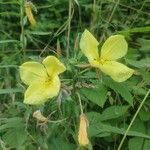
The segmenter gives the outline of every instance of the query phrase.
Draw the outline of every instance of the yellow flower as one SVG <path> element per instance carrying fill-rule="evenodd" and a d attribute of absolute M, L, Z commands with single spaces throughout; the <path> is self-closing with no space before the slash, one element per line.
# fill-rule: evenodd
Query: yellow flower
<path fill-rule="evenodd" d="M 134 70 L 129 68 L 126 66 L 116 61 L 118 59 L 126 55 L 128 47 L 128 45 L 126 41 L 122 35 L 117 35 L 111 36 L 106 40 L 101 49 L 100 54 L 99 53 L 98 47 L 99 43 L 94 37 L 88 30 L 85 30 L 83 34 L 82 35 L 80 42 L 80 47 L 82 51 L 88 59 L 88 60 L 91 65 L 92 66 L 98 68 L 103 72 L 108 75 L 114 80 L 118 82 L 122 82 L 126 80 L 131 77 L 134 72 Z"/>
<path fill-rule="evenodd" d="M 53 56 L 49 56 L 45 58 L 42 63 L 34 62 L 29 62 L 23 63 L 20 67 L 20 75 L 21 79 L 25 84 L 29 86 L 25 92 L 24 103 L 29 104 L 35 105 L 42 104 L 48 100 L 48 99 L 58 95 L 60 88 L 60 80 L 58 76 L 58 75 L 66 70 L 65 66 L 55 57 Z"/>
<path fill-rule="evenodd" d="M 78 135 L 78 141 L 80 146 L 87 146 L 89 143 L 89 141 L 87 133 L 88 121 L 85 115 L 83 113 L 82 115 L 81 113 L 80 118 L 79 132 Z"/>

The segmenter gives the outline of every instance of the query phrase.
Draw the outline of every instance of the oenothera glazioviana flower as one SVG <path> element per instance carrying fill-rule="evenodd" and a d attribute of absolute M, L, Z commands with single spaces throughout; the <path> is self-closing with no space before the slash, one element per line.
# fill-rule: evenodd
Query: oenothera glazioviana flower
<path fill-rule="evenodd" d="M 42 63 L 34 62 L 35 61 L 27 62 L 23 63 L 20 67 L 20 75 L 21 79 L 25 84 L 29 86 L 25 92 L 24 99 L 24 103 L 28 104 L 37 105 L 42 104 L 48 100 L 48 99 L 58 95 L 60 88 L 60 80 L 58 76 L 58 75 L 66 70 L 65 66 L 55 57 L 53 56 L 49 56 L 45 58 Z"/>
<path fill-rule="evenodd" d="M 85 30 L 83 34 L 82 35 L 80 42 L 80 47 L 82 51 L 88 59 L 88 60 L 91 65 L 92 66 L 98 68 L 103 72 L 108 75 L 114 80 L 118 82 L 122 82 L 126 80 L 131 77 L 134 72 L 134 70 L 129 68 L 126 66 L 116 61 L 118 59 L 126 55 L 128 47 L 128 45 L 124 37 L 125 36 L 119 35 L 110 36 L 105 42 L 102 46 L 100 53 L 98 47 L 99 43 L 94 37 L 88 30 Z"/>

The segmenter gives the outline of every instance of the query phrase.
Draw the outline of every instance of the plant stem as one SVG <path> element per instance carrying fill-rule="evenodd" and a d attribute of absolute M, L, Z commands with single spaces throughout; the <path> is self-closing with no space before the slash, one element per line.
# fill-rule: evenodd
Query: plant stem
<path fill-rule="evenodd" d="M 69 6 L 68 19 L 68 27 L 67 40 L 67 50 L 66 48 L 67 59 L 69 58 L 69 54 L 70 40 L 70 31 L 71 25 L 71 21 L 72 15 L 71 17 L 72 7 L 72 0 L 69 0 Z"/>
<path fill-rule="evenodd" d="M 80 96 L 78 92 L 77 94 L 78 98 L 80 107 L 81 113 L 82 115 L 83 113 L 83 109 Z"/>
<path fill-rule="evenodd" d="M 105 32 L 109 26 L 109 24 L 111 21 L 116 10 L 119 4 L 120 0 L 117 0 L 117 1 L 114 7 L 113 8 L 113 9 L 111 13 L 110 15 L 109 13 L 108 21 L 106 22 L 108 22 L 105 28 Z M 103 33 L 100 39 L 100 42 L 102 42 L 104 38 L 105 34 Z"/>
<path fill-rule="evenodd" d="M 20 20 L 21 32 L 20 39 L 21 45 L 21 49 L 23 53 L 24 57 L 25 55 L 25 36 L 24 23 L 24 12 L 25 14 L 24 10 L 25 4 L 25 0 L 21 0 L 20 3 Z"/>
<path fill-rule="evenodd" d="M 148 96 L 150 92 L 150 88 L 147 93 L 141 103 L 137 110 L 130 123 L 121 141 L 119 145 L 118 150 L 120 150 L 123 144 L 128 132 L 130 129 L 138 114 L 144 103 Z"/>

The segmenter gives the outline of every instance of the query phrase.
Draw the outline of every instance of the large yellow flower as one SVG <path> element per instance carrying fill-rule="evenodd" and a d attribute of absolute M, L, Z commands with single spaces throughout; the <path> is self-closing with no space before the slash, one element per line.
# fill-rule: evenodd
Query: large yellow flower
<path fill-rule="evenodd" d="M 34 62 L 29 62 L 23 63 L 20 67 L 20 75 L 21 79 L 25 84 L 29 86 L 25 92 L 24 103 L 29 104 L 35 105 L 42 104 L 48 100 L 48 99 L 58 95 L 60 88 L 60 80 L 58 76 L 58 75 L 66 70 L 65 66 L 55 57 L 53 56 L 49 56 L 45 58 L 42 63 Z"/>
<path fill-rule="evenodd" d="M 101 49 L 100 54 L 98 48 L 99 43 L 90 32 L 86 29 L 82 35 L 80 42 L 80 47 L 82 51 L 88 59 L 88 60 L 91 65 L 92 66 L 98 68 L 103 72 L 108 75 L 114 80 L 118 82 L 122 82 L 126 80 L 131 77 L 134 72 L 134 70 L 129 68 L 126 66 L 116 61 L 118 59 L 126 55 L 128 47 L 128 45 L 126 41 L 122 35 L 118 35 L 110 36 L 103 45 Z"/>

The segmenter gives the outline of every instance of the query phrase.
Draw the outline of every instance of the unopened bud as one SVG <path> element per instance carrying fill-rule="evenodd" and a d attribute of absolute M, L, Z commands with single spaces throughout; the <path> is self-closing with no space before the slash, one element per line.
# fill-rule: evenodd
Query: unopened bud
<path fill-rule="evenodd" d="M 37 119 L 39 121 L 43 122 L 47 122 L 49 120 L 47 118 L 43 116 L 40 110 L 38 110 L 33 113 L 33 117 Z"/>
<path fill-rule="evenodd" d="M 89 144 L 89 141 L 87 133 L 88 121 L 85 115 L 86 114 L 82 114 L 81 113 L 80 118 L 79 132 L 78 135 L 78 141 L 80 146 L 85 146 Z"/>
<path fill-rule="evenodd" d="M 32 12 L 32 2 L 28 1 L 30 2 L 26 2 L 25 5 L 25 12 L 28 19 L 31 25 L 34 26 L 36 25 L 36 22 Z"/>

